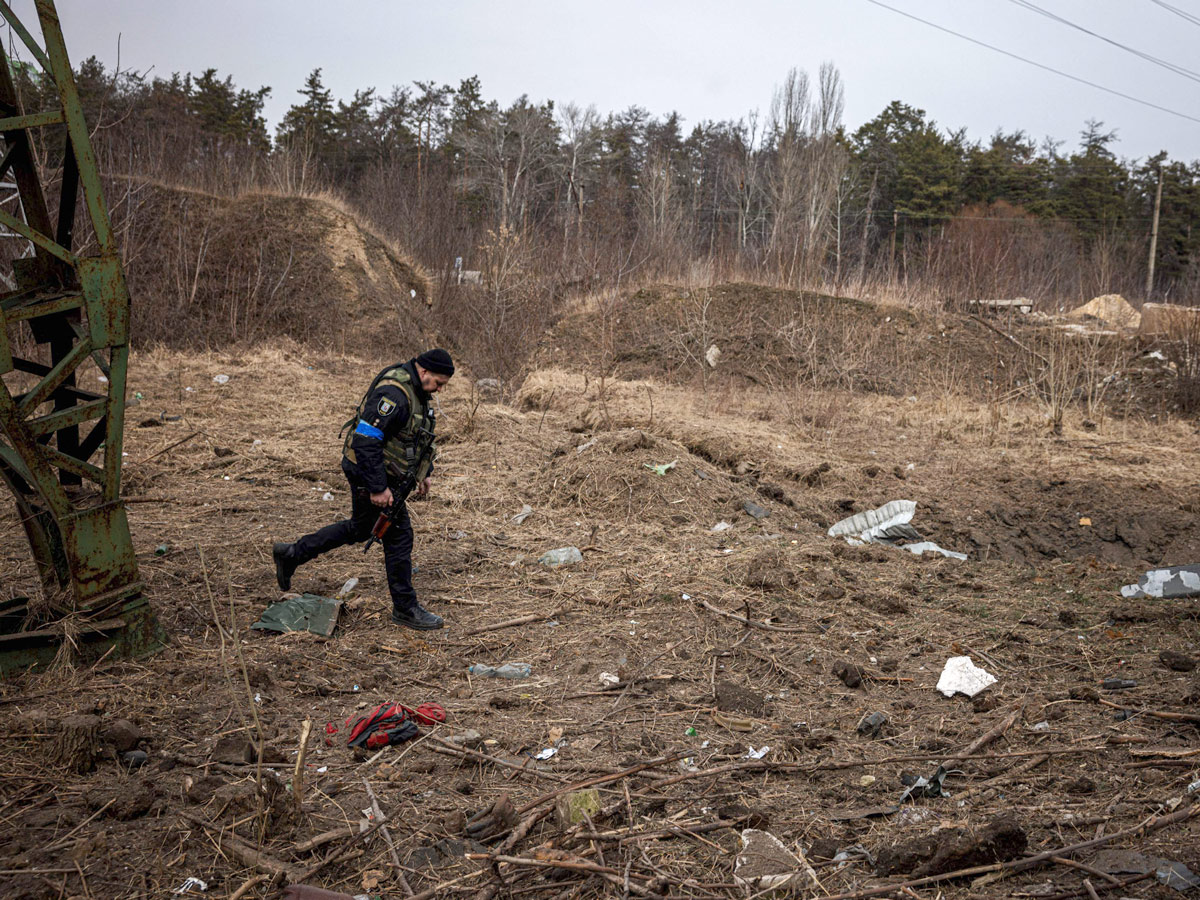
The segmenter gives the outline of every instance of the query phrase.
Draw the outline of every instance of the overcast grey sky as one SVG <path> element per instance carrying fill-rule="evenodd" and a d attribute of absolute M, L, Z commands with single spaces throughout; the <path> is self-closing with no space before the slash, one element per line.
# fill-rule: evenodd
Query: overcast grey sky
<path fill-rule="evenodd" d="M 984 140 L 996 130 L 1023 130 L 1038 141 L 1048 136 L 1072 150 L 1087 119 L 1097 119 L 1119 134 L 1113 150 L 1122 157 L 1142 158 L 1164 149 L 1175 159 L 1200 160 L 1200 124 L 1064 78 L 970 43 L 865 0 L 690 0 L 578 2 L 571 0 L 451 0 L 421 4 L 367 0 L 339 5 L 309 0 L 57 0 L 73 63 L 94 54 L 108 66 L 120 65 L 162 76 L 214 67 L 241 87 L 271 86 L 267 114 L 272 130 L 311 70 L 318 66 L 335 97 L 348 99 L 356 88 L 376 87 L 380 93 L 419 78 L 457 85 L 464 77 L 479 75 L 485 97 L 507 104 L 523 93 L 532 99 L 595 105 L 602 114 L 638 103 L 657 117 L 678 110 L 688 131 L 698 121 L 742 118 L 755 109 L 768 110 L 773 89 L 793 65 L 815 75 L 821 61 L 831 60 L 842 73 L 846 98 L 845 123 L 851 131 L 895 100 L 923 109 L 944 128 L 966 127 L 969 139 Z M 1185 77 L 1061 24 L 1013 0 L 885 0 L 899 10 L 1122 93 L 1200 119 L 1200 76 Z M 1178 66 L 1199 71 L 1200 26 L 1166 7 L 1200 18 L 1200 0 L 1028 0 L 1039 8 Z M 31 15 L 32 0 L 16 0 L 18 15 Z"/>

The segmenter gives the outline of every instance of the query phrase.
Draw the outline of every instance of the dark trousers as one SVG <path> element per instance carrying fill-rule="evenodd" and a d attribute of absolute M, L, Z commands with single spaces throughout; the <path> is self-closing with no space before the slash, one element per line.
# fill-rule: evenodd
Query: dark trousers
<path fill-rule="evenodd" d="M 350 518 L 339 521 L 300 538 L 292 546 L 292 558 L 299 565 L 335 548 L 365 541 L 370 536 L 372 528 L 382 510 L 371 503 L 368 490 L 350 480 L 352 499 Z M 402 505 L 399 515 L 381 540 L 389 588 L 394 608 L 407 610 L 417 602 L 412 583 L 411 555 L 413 543 L 413 532 L 406 506 Z"/>

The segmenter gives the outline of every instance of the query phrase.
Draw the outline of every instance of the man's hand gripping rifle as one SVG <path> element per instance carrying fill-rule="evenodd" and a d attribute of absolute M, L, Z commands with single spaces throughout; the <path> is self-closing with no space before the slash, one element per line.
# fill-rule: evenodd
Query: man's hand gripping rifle
<path fill-rule="evenodd" d="M 374 543 L 381 540 L 399 516 L 408 497 L 417 487 L 419 482 L 418 474 L 426 469 L 425 463 L 433 449 L 434 432 L 426 425 L 419 430 L 417 440 L 417 451 L 412 464 L 399 484 L 392 488 L 393 502 L 380 514 L 364 547 L 364 554 L 368 552 Z"/>

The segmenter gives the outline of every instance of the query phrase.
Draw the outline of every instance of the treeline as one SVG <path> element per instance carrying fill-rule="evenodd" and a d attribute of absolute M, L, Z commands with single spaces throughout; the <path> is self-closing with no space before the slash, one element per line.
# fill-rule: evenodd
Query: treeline
<path fill-rule="evenodd" d="M 272 135 L 262 113 L 270 88 L 244 89 L 214 71 L 154 79 L 108 71 L 93 57 L 79 67 L 78 82 L 105 169 L 221 192 L 267 187 L 283 191 L 337 191 L 447 282 L 456 260 L 523 295 L 540 291 L 557 298 L 569 286 L 592 288 L 635 278 L 747 277 L 787 286 L 953 304 L 984 297 L 1024 295 L 1046 305 L 1070 305 L 1108 291 L 1143 300 L 1151 222 L 1159 177 L 1163 187 L 1153 299 L 1194 302 L 1200 286 L 1200 164 L 1155 157 L 1130 162 L 1115 155 L 1116 134 L 1095 121 L 1084 124 L 1078 147 L 1035 141 L 1019 130 L 979 141 L 941 127 L 918 109 L 896 101 L 854 132 L 843 126 L 843 87 L 837 69 L 826 63 L 812 80 L 802 71 L 788 72 L 763 114 L 687 127 L 676 113 L 657 118 L 638 106 L 612 113 L 521 98 L 506 106 L 486 98 L 478 77 L 453 86 L 422 81 L 381 92 L 369 87 L 337 100 L 314 69 Z M 34 96 L 43 88 L 21 70 L 24 89 Z"/>

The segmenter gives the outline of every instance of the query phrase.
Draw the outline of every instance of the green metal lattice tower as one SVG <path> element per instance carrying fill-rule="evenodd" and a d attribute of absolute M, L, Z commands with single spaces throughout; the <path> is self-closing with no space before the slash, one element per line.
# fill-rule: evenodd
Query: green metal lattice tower
<path fill-rule="evenodd" d="M 0 477 L 11 490 L 48 599 L 58 618 L 69 617 L 71 640 L 85 658 L 115 649 L 119 655 L 142 653 L 155 647 L 161 634 L 143 592 L 120 488 L 129 329 L 130 299 L 101 186 L 100 177 L 53 0 L 35 0 L 43 46 L 5 1 L 0 0 L 0 14 L 35 62 L 48 108 L 25 112 L 13 80 L 14 62 L 0 46 L 0 181 L 12 178 L 16 190 L 0 207 L 0 227 L 32 252 L 14 259 L 7 290 L 0 294 Z M 6 598 L 0 592 L 0 675 L 55 658 L 67 629 L 30 613 L 27 600 Z M 52 221 L 30 134 L 35 128 L 48 140 L 64 140 L 56 217 Z M 76 374 L 95 366 L 105 377 L 106 394 L 80 388 Z M 80 211 L 91 227 L 87 254 L 72 249 L 75 224 Z"/>

